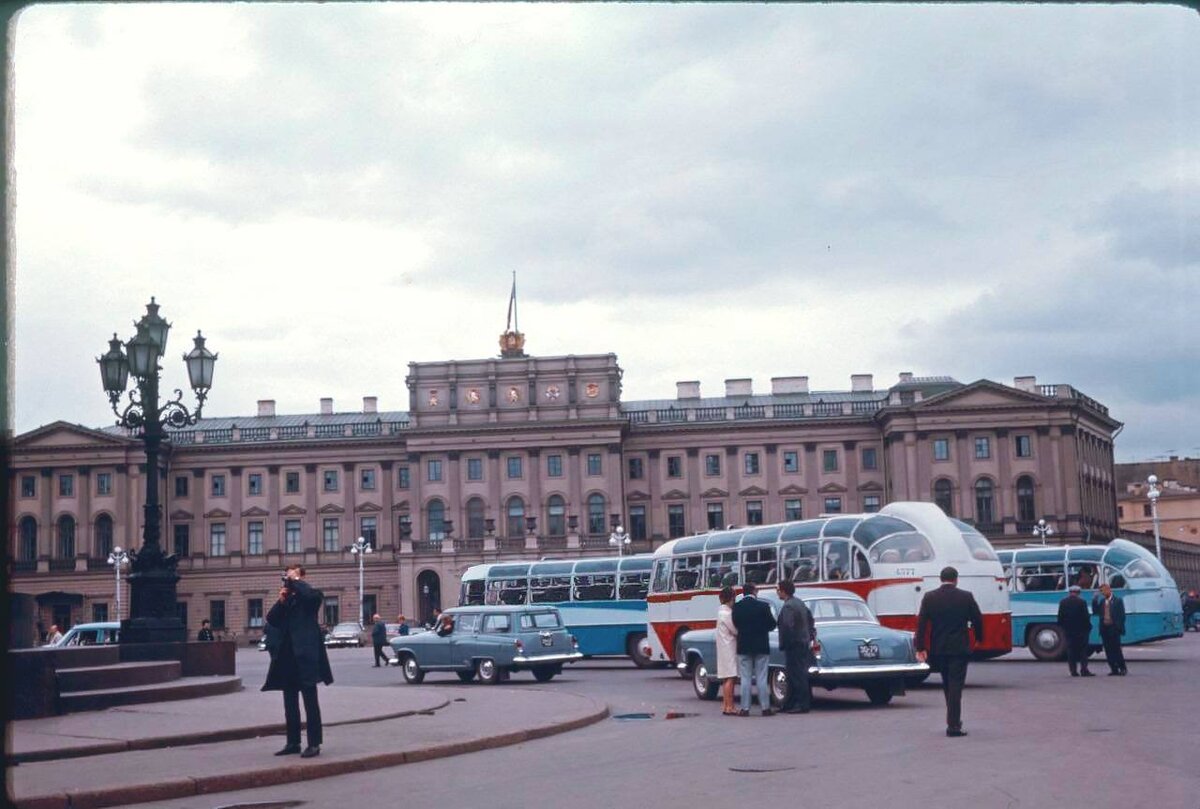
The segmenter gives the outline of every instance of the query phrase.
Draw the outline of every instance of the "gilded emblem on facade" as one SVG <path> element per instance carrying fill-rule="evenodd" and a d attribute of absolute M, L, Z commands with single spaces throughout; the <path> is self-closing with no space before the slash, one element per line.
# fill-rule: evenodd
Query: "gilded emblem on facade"
<path fill-rule="evenodd" d="M 478 405 L 481 400 L 481 394 L 479 389 L 475 388 L 471 388 L 466 391 L 465 398 L 466 402 L 471 405 Z"/>
<path fill-rule="evenodd" d="M 518 403 L 521 397 L 519 388 L 515 386 L 512 386 L 508 389 L 507 396 L 509 403 Z"/>
<path fill-rule="evenodd" d="M 600 384 L 593 382 L 588 382 L 585 387 L 585 395 L 589 398 L 596 398 L 600 392 Z"/>
<path fill-rule="evenodd" d="M 549 385 L 545 391 L 545 398 L 550 401 L 557 401 L 560 397 L 561 391 L 558 385 Z"/>
<path fill-rule="evenodd" d="M 432 389 L 429 391 L 428 404 L 431 407 L 439 406 L 440 402 L 439 393 L 439 389 Z"/>

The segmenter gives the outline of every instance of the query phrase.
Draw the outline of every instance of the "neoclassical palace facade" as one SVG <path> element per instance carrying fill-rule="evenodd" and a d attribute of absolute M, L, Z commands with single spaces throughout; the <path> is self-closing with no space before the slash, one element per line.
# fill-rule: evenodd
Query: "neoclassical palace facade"
<path fill-rule="evenodd" d="M 301 561 L 326 596 L 325 622 L 354 618 L 359 606 L 359 559 L 348 547 L 360 535 L 374 547 L 363 559 L 365 611 L 425 620 L 434 606 L 456 604 L 460 574 L 470 565 L 495 559 L 608 554 L 613 526 L 625 526 L 634 551 L 647 552 L 666 539 L 726 525 L 767 523 L 835 512 L 875 511 L 890 500 L 927 500 L 981 528 L 997 545 L 1027 542 L 1036 519 L 1045 518 L 1063 541 L 1104 541 L 1117 533 L 1112 439 L 1120 426 L 1103 406 L 1067 384 L 1045 385 L 1021 376 L 1011 385 L 902 375 L 894 385 L 878 390 L 870 375 L 854 375 L 848 391 L 811 391 L 804 376 L 772 378 L 769 391 L 755 392 L 750 379 L 727 379 L 723 395 L 703 397 L 698 382 L 679 382 L 674 399 L 623 402 L 616 355 L 526 356 L 518 345 L 491 359 L 409 364 L 407 411 L 381 411 L 371 396 L 354 412 L 338 411 L 324 398 L 317 413 L 280 416 L 266 399 L 252 416 L 204 419 L 193 428 L 172 433 L 163 468 L 164 545 L 178 556 L 180 613 L 193 630 L 205 616 L 231 637 L 257 638 L 284 564 Z M 16 437 L 10 471 L 12 591 L 34 595 L 43 624 L 115 618 L 114 570 L 106 561 L 112 546 L 140 546 L 146 460 L 138 440 L 116 428 L 93 429 L 57 421 Z"/>

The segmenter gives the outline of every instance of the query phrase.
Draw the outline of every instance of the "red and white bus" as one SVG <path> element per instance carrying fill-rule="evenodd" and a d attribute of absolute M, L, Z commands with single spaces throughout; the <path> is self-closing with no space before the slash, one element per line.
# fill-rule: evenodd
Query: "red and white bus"
<path fill-rule="evenodd" d="M 720 587 L 748 582 L 771 588 L 783 577 L 799 585 L 850 590 L 865 599 L 884 626 L 915 632 L 920 600 L 929 589 L 939 586 L 940 569 L 950 564 L 959 571 L 959 586 L 973 593 L 984 616 L 984 641 L 974 649 L 976 657 L 994 657 L 1012 651 L 1011 615 L 1004 571 L 988 539 L 966 523 L 947 517 L 935 504 L 897 501 L 877 512 L 853 515 L 828 515 L 815 519 L 718 531 L 669 541 L 656 550 L 647 604 L 648 631 L 645 652 L 655 661 L 675 661 L 679 638 L 688 630 L 714 627 Z"/>

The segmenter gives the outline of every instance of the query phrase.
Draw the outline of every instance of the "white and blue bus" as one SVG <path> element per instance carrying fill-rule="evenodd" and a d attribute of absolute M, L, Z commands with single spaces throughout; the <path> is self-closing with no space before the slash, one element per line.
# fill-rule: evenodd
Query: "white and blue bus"
<path fill-rule="evenodd" d="M 1123 599 L 1126 612 L 1126 631 L 1121 643 L 1127 645 L 1183 636 L 1182 609 L 1175 581 L 1163 565 L 1149 551 L 1130 541 L 1115 538 L 1108 545 L 1058 546 L 1032 546 L 1020 549 L 996 551 L 1007 577 L 1012 615 L 1012 646 L 1027 646 L 1038 660 L 1059 660 L 1065 657 L 1065 634 L 1057 622 L 1057 607 L 1071 585 L 1081 586 L 1081 595 L 1090 606 L 1099 586 L 1105 582 Z M 1089 646 L 1095 651 L 1102 647 L 1097 625 L 1094 621 Z"/>
<path fill-rule="evenodd" d="M 502 604 L 546 604 L 558 607 L 565 625 L 576 638 L 584 656 L 628 655 L 639 668 L 654 665 L 644 656 L 641 646 L 646 634 L 646 601 L 653 559 L 650 555 L 628 556 L 513 563 L 507 562 L 475 565 L 467 569 L 462 577 L 459 605 Z"/>

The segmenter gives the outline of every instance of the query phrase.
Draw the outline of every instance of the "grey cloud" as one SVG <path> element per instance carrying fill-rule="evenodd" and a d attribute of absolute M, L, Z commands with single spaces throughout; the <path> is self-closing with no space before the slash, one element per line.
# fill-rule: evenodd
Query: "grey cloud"
<path fill-rule="evenodd" d="M 1115 256 L 1125 259 L 1144 260 L 1163 270 L 1189 269 L 1195 273 L 1200 268 L 1200 184 L 1181 184 L 1173 186 L 1150 188 L 1142 185 L 1127 187 L 1102 206 L 1089 225 L 1106 233 L 1111 238 L 1111 249 Z"/>

